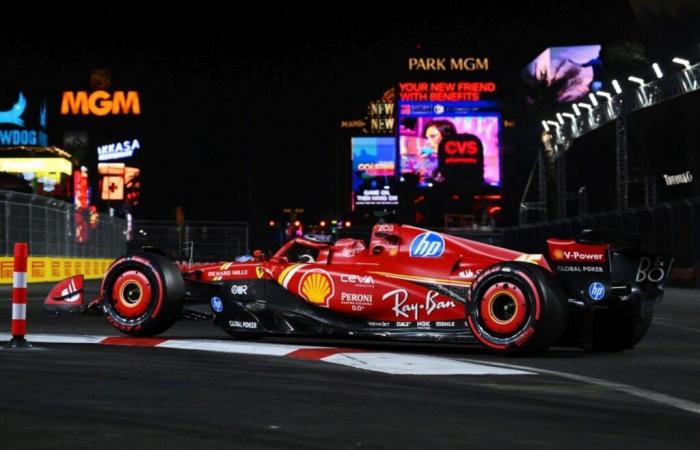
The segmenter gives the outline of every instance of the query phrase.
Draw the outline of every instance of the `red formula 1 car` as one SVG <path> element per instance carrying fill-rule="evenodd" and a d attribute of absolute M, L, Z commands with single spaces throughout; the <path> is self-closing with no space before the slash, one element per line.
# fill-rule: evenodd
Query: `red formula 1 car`
<path fill-rule="evenodd" d="M 612 232 L 585 232 L 575 241 L 548 240 L 548 256 L 526 254 L 407 225 L 381 223 L 374 226 L 368 246 L 362 240 L 342 239 L 335 242 L 309 237 L 292 239 L 270 258 L 237 258 L 242 261 L 180 269 L 163 255 L 152 251 L 131 253 L 117 259 L 105 274 L 98 299 L 84 306 L 82 296 L 82 276 L 71 277 L 56 285 L 45 301 L 45 310 L 53 313 L 100 310 L 114 327 L 128 335 L 149 336 L 163 332 L 180 318 L 211 319 L 232 336 L 243 339 L 274 335 L 301 335 L 479 343 L 494 351 L 508 353 L 542 351 L 553 345 L 574 345 L 589 349 L 622 350 L 638 343 L 650 327 L 654 303 L 660 301 L 672 260 L 649 253 L 640 239 Z"/>

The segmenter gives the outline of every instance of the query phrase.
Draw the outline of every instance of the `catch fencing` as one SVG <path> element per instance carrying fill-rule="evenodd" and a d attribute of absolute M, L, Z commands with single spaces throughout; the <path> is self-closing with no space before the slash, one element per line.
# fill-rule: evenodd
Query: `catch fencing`
<path fill-rule="evenodd" d="M 87 211 L 77 211 L 72 204 L 50 197 L 0 190 L 0 256 L 12 256 L 14 244 L 18 242 L 28 242 L 31 256 L 40 256 L 74 258 L 114 258 L 124 253 L 126 249 L 126 220 L 100 213 L 91 214 Z"/>
<path fill-rule="evenodd" d="M 249 226 L 247 222 L 220 221 L 194 221 L 178 224 L 174 221 L 150 220 L 135 221 L 133 227 L 133 235 L 129 243 L 129 250 L 137 250 L 145 246 L 153 246 L 163 251 L 168 257 L 178 260 L 187 260 L 191 258 L 193 262 L 208 262 L 231 261 L 237 256 L 250 254 L 249 239 Z"/>

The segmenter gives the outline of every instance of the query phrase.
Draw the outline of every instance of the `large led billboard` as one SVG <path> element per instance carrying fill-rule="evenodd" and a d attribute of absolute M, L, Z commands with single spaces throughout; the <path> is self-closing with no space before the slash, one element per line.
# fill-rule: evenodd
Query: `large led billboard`
<path fill-rule="evenodd" d="M 500 186 L 500 145 L 499 141 L 500 127 L 500 116 L 497 112 L 478 111 L 471 108 L 469 104 L 453 103 L 440 104 L 436 103 L 402 103 L 399 112 L 399 165 L 401 176 L 406 178 L 415 177 L 418 186 L 425 187 L 446 181 L 456 184 L 484 184 L 494 186 Z"/>
<path fill-rule="evenodd" d="M 9 157 L 7 158 L 0 158 L 0 172 L 12 173 L 20 175 L 27 182 L 33 187 L 35 193 L 60 198 L 65 198 L 70 192 L 68 180 L 72 172 L 72 164 L 68 159 L 57 157 L 35 157 L 31 158 L 19 157 Z"/>
<path fill-rule="evenodd" d="M 2 89 L 0 93 L 0 146 L 4 147 L 17 146 L 48 146 L 48 139 L 46 131 L 47 125 L 47 103 L 40 96 L 34 95 L 25 96 L 22 90 Z"/>
<path fill-rule="evenodd" d="M 601 45 L 583 45 L 579 46 L 559 47 L 548 48 L 526 66 L 524 75 L 530 84 L 542 84 L 548 87 L 554 86 L 559 90 L 556 94 L 558 102 L 573 102 L 592 92 L 599 90 L 602 86 L 602 63 L 600 57 Z"/>
<path fill-rule="evenodd" d="M 351 139 L 352 171 L 352 193 L 354 206 L 373 205 L 398 205 L 398 196 L 392 192 L 396 175 L 396 141 L 394 137 L 355 137 Z"/>

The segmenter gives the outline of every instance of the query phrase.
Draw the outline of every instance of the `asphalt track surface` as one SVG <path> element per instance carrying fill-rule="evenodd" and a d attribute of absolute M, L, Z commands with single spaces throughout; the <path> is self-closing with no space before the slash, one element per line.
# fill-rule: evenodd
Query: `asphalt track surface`
<path fill-rule="evenodd" d="M 270 348 L 281 345 L 355 348 L 368 354 L 384 354 L 394 358 L 420 358 L 425 355 L 455 364 L 475 363 L 481 367 L 515 368 L 527 375 L 394 375 L 320 361 L 285 357 L 113 345 L 36 343 L 33 351 L 0 350 L 0 449 L 120 449 L 137 448 L 182 449 L 257 448 L 441 448 L 700 449 L 700 290 L 669 288 L 664 302 L 656 307 L 654 324 L 646 338 L 633 350 L 620 353 L 596 354 L 558 347 L 535 357 L 516 358 L 493 355 L 476 347 L 269 338 L 262 342 Z M 28 310 L 28 337 L 65 335 L 120 336 L 100 317 L 57 317 L 43 315 L 40 304 L 49 286 L 31 286 Z M 210 323 L 181 321 L 163 336 L 205 344 L 214 340 L 240 345 Z M 0 333 L 9 333 L 10 314 L 9 287 L 0 287 Z"/>

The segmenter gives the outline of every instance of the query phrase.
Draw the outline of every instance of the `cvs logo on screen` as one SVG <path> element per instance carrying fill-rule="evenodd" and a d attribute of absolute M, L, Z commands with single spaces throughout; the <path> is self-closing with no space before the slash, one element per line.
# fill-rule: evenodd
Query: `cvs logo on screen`
<path fill-rule="evenodd" d="M 432 258 L 441 256 L 443 254 L 445 247 L 445 243 L 443 237 L 436 233 L 432 232 L 425 232 L 415 237 L 411 243 L 410 248 L 410 257 L 421 257 Z"/>
<path fill-rule="evenodd" d="M 455 135 L 445 140 L 440 144 L 443 155 L 443 160 L 445 164 L 469 164 L 474 165 L 478 164 L 483 153 L 483 145 L 478 137 L 470 134 Z"/>
<path fill-rule="evenodd" d="M 445 146 L 445 152 L 450 155 L 474 155 L 478 154 L 478 142 L 474 141 L 465 141 L 461 142 L 457 141 L 448 141 Z"/>

